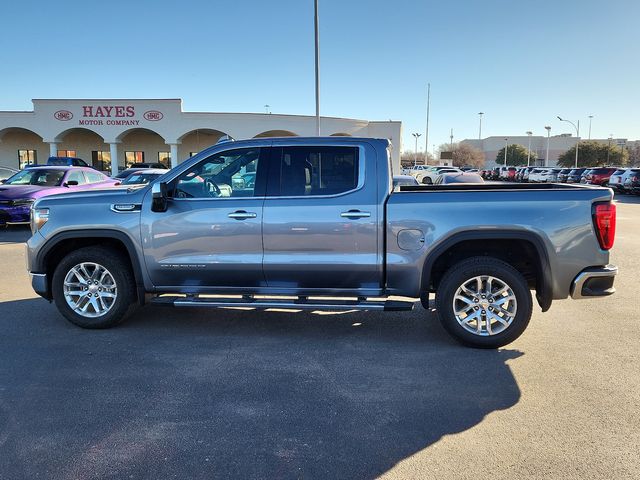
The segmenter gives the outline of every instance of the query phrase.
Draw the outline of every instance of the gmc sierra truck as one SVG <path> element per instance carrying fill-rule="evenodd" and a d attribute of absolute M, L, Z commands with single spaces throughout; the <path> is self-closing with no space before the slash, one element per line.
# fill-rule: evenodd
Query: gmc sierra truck
<path fill-rule="evenodd" d="M 553 299 L 598 297 L 612 294 L 617 267 L 608 264 L 615 233 L 615 206 L 608 188 L 553 184 L 498 184 L 393 186 L 388 140 L 344 137 L 312 138 L 292 137 L 221 142 L 194 156 L 146 186 L 55 195 L 38 200 L 32 207 L 32 235 L 27 244 L 28 267 L 35 292 L 56 304 L 61 314 L 74 324 L 87 328 L 106 328 L 120 323 L 136 306 L 149 302 L 180 307 L 233 307 L 354 310 L 412 310 L 418 297 L 427 309 L 430 294 L 435 294 L 436 311 L 444 328 L 461 343 L 474 347 L 495 348 L 513 341 L 525 330 L 532 314 L 532 289 L 543 312 L 549 309 Z"/>

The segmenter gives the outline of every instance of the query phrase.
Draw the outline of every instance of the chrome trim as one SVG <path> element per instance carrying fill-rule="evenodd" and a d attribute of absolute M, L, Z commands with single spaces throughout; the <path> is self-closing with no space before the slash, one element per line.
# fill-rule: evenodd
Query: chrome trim
<path fill-rule="evenodd" d="M 229 218 L 238 219 L 243 219 L 256 218 L 257 214 L 253 212 L 249 212 L 237 211 L 238 212 L 229 213 L 228 216 Z"/>
<path fill-rule="evenodd" d="M 356 219 L 361 218 L 367 218 L 371 216 L 371 212 L 351 211 L 346 211 L 348 212 L 343 212 L 339 215 L 344 218 Z"/>
<path fill-rule="evenodd" d="M 582 296 L 582 288 L 588 279 L 600 277 L 609 277 L 616 276 L 618 272 L 618 268 L 613 265 L 607 265 L 603 267 L 592 267 L 584 270 L 573 280 L 571 288 L 571 299 L 581 299 L 596 298 L 593 296 Z"/>
<path fill-rule="evenodd" d="M 140 213 L 142 205 L 140 204 L 113 204 L 110 206 L 110 210 L 116 213 Z M 118 207 L 131 207 L 129 208 L 116 208 Z"/>

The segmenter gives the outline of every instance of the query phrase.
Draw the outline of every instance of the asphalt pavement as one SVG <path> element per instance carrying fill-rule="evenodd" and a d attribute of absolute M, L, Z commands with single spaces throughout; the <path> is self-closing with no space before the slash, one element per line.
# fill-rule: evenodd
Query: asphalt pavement
<path fill-rule="evenodd" d="M 33 293 L 25 269 L 24 244 L 29 229 L 13 227 L 0 232 L 0 479 L 210 479 L 214 478 L 269 479 L 348 479 L 389 478 L 442 479 L 523 478 L 610 479 L 637 478 L 640 467 L 640 337 L 637 280 L 640 256 L 640 197 L 621 197 L 618 202 L 618 233 L 611 260 L 621 268 L 614 297 L 585 301 L 558 300 L 545 315 L 536 307 L 529 328 L 519 340 L 495 352 L 460 347 L 445 334 L 434 313 L 418 307 L 412 312 L 381 313 L 271 312 L 144 307 L 119 328 L 101 331 L 82 330 L 66 322 L 53 306 Z"/>

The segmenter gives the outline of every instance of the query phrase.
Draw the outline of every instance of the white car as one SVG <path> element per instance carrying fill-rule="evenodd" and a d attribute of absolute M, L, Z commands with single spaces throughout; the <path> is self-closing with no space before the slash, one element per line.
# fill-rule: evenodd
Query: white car
<path fill-rule="evenodd" d="M 435 180 L 440 174 L 447 173 L 462 173 L 462 170 L 455 167 L 433 167 L 430 169 L 422 172 L 415 176 L 417 180 L 420 184 L 433 184 Z"/>

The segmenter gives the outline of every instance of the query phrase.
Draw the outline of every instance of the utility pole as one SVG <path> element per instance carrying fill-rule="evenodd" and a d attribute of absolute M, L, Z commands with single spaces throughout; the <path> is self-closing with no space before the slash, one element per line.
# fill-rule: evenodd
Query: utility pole
<path fill-rule="evenodd" d="M 318 0 L 314 0 L 314 12 L 315 40 L 315 91 L 316 113 L 316 135 L 320 136 L 321 131 L 320 124 L 320 114 L 319 81 L 319 19 Z"/>
<path fill-rule="evenodd" d="M 415 143 L 414 160 L 414 168 L 417 164 L 417 160 L 418 138 L 423 135 L 422 134 L 415 132 L 417 133 L 412 133 L 415 139 Z"/>
<path fill-rule="evenodd" d="M 427 98 L 427 104 L 426 121 L 425 142 L 425 162 L 428 152 L 429 130 L 430 105 L 430 83 L 428 83 Z"/>

